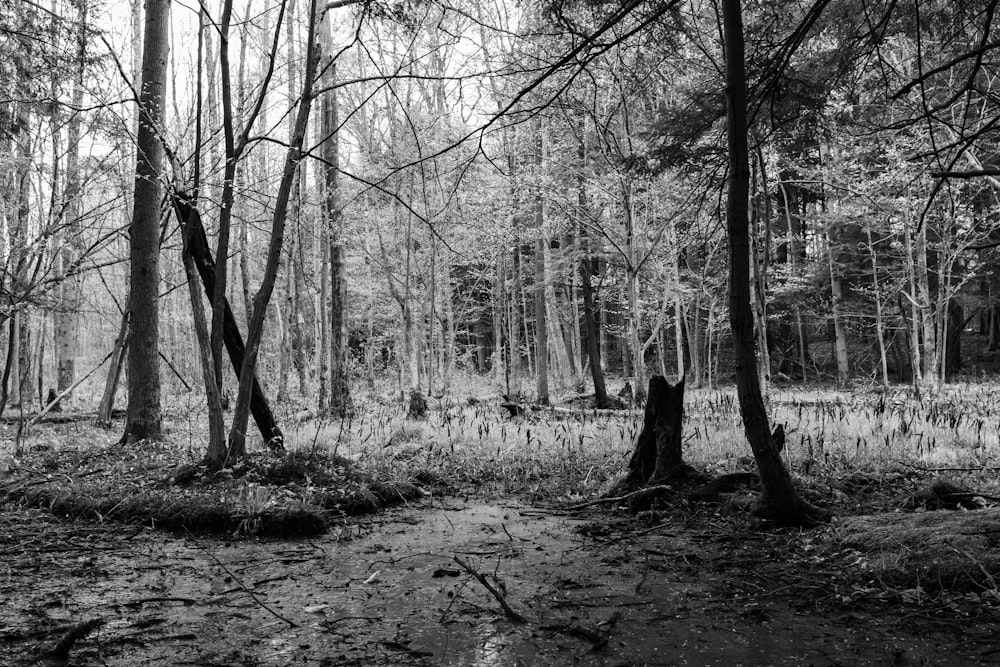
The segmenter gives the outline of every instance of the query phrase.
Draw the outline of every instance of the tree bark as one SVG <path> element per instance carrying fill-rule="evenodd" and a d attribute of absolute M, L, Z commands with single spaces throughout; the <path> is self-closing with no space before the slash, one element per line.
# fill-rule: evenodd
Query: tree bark
<path fill-rule="evenodd" d="M 170 1 L 166 0 L 146 0 L 143 48 L 142 83 L 139 102 L 139 123 L 132 223 L 130 229 L 130 321 L 131 331 L 128 349 L 128 381 L 129 385 L 127 415 L 123 440 L 129 442 L 160 437 L 161 431 L 159 357 L 159 296 L 160 204 L 162 197 L 159 172 L 163 161 L 163 147 L 157 132 L 161 125 L 166 86 Z"/>
<path fill-rule="evenodd" d="M 757 509 L 761 515 L 782 524 L 809 525 L 830 519 L 830 514 L 805 502 L 799 497 L 780 454 L 783 436 L 780 427 L 774 434 L 770 431 L 757 371 L 751 303 L 749 229 L 748 210 L 750 175 L 748 149 L 747 102 L 744 41 L 740 0 L 722 0 L 721 4 L 725 51 L 728 150 L 729 164 L 727 202 L 726 208 L 729 246 L 730 277 L 730 321 L 734 340 L 738 397 L 746 435 L 758 466 L 763 492 Z"/>

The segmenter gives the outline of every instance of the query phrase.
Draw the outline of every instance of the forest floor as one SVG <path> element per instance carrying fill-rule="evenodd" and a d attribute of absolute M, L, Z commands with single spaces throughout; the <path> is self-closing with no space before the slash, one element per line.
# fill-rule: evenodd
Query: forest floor
<path fill-rule="evenodd" d="M 0 457 L 0 614 L 0 665 L 685 665 L 1000 665 L 1000 511 L 991 436 L 976 420 L 990 418 L 991 403 L 967 391 L 913 408 L 902 399 L 872 408 L 872 397 L 824 394 L 785 405 L 779 396 L 771 407 L 791 428 L 789 462 L 804 494 L 838 513 L 834 524 L 810 530 L 781 529 L 762 523 L 747 511 L 757 492 L 751 485 L 702 503 L 683 501 L 631 515 L 616 503 L 588 504 L 623 468 L 640 415 L 541 414 L 510 421 L 491 407 L 440 409 L 424 423 L 407 422 L 389 408 L 350 425 L 305 422 L 287 438 L 293 452 L 325 453 L 318 479 L 275 475 L 275 465 L 262 455 L 241 474 L 222 480 L 177 479 L 198 456 L 176 415 L 165 445 L 130 452 L 106 443 L 113 436 L 85 425 L 40 426 L 15 444 L 14 426 L 7 426 Z M 717 474 L 749 465 L 738 446 L 726 453 L 732 398 L 723 392 L 691 399 L 686 426 L 691 463 Z M 140 518 L 136 499 L 208 497 L 224 512 L 186 513 L 189 504 L 174 505 L 194 523 L 150 527 L 173 506 L 153 501 L 153 518 Z M 390 495 L 400 489 L 390 509 L 357 517 L 352 509 Z M 294 509 L 295 528 L 281 535 L 276 512 Z M 832 431 L 832 423 L 850 423 L 850 433 Z M 342 473 L 353 459 L 360 472 Z M 345 491 L 330 503 L 332 487 Z"/>

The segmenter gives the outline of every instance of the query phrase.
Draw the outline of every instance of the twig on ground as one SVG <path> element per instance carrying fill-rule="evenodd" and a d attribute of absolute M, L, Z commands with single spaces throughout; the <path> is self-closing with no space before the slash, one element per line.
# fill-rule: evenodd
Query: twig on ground
<path fill-rule="evenodd" d="M 638 531 L 625 534 L 615 538 L 603 541 L 597 541 L 602 546 L 606 546 L 634 538 L 649 534 L 664 528 L 674 526 L 670 523 L 662 523 L 651 527 Z M 670 534 L 670 536 L 678 536 L 675 534 Z"/>
<path fill-rule="evenodd" d="M 566 511 L 577 511 L 588 508 L 592 506 L 604 504 L 611 504 L 627 500 L 638 495 L 660 491 L 668 491 L 674 489 L 669 485 L 656 485 L 658 486 L 645 487 L 621 496 L 606 498 L 602 498 L 563 508 Z"/>
<path fill-rule="evenodd" d="M 292 627 L 300 627 L 299 624 L 283 616 L 269 606 L 242 582 L 240 578 L 227 567 L 213 554 L 208 549 L 201 547 L 217 565 L 231 577 L 235 583 L 251 597 L 255 603 L 280 620 Z"/>
<path fill-rule="evenodd" d="M 983 564 L 967 551 L 955 546 L 951 546 L 955 551 L 969 559 L 981 572 L 994 591 L 1000 591 L 1000 587 L 998 587 L 996 579 L 992 575 L 983 565 Z"/>
<path fill-rule="evenodd" d="M 455 555 L 454 561 L 480 582 L 494 597 L 499 603 L 503 609 L 507 617 L 515 622 L 522 623 L 527 622 L 524 617 L 510 607 L 503 595 L 492 586 L 483 575 L 473 568 L 459 556 Z"/>
<path fill-rule="evenodd" d="M 608 638 L 605 634 L 577 623 L 559 623 L 542 626 L 541 630 L 553 631 L 572 636 L 582 639 L 591 643 L 591 649 L 596 651 L 604 647 L 608 643 Z"/>

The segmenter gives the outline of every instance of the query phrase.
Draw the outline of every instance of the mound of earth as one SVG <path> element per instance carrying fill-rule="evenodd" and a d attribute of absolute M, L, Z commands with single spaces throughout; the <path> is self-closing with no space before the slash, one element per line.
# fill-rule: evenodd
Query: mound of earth
<path fill-rule="evenodd" d="M 73 449 L 36 451 L 21 460 L 11 472 L 9 481 L 0 487 L 0 501 L 45 509 L 60 517 L 102 522 L 110 521 L 147 526 L 182 533 L 249 535 L 288 537 L 314 535 L 326 532 L 332 519 L 369 513 L 422 496 L 424 492 L 416 483 L 380 481 L 358 470 L 349 460 L 321 452 L 295 452 L 282 457 L 269 453 L 256 454 L 220 471 L 197 465 L 173 466 L 178 456 L 176 448 L 162 443 L 144 443 L 139 447 L 118 444 L 81 450 Z"/>

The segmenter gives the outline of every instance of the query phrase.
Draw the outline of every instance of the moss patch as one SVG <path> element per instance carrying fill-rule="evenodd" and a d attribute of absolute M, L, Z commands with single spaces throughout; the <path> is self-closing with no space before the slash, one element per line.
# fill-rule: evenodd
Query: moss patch
<path fill-rule="evenodd" d="M 241 536 L 299 537 L 323 533 L 336 518 L 371 513 L 424 495 L 416 484 L 383 482 L 360 472 L 346 459 L 321 452 L 293 453 L 281 458 L 266 453 L 248 457 L 232 467 L 214 471 L 200 465 L 164 466 L 165 450 L 159 446 L 131 448 L 114 445 L 85 452 L 76 451 L 46 452 L 46 466 L 41 468 L 38 461 L 25 460 L 10 482 L 0 488 L 0 500 L 45 509 L 58 517 L 101 522 L 109 521 L 148 526 L 177 533 L 226 534 Z"/>

